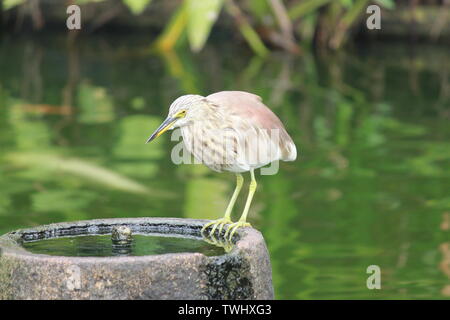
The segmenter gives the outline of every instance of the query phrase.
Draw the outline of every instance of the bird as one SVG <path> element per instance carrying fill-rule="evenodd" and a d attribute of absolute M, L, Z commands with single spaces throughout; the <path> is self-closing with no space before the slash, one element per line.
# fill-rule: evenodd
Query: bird
<path fill-rule="evenodd" d="M 180 128 L 184 146 L 196 160 L 217 172 L 233 172 L 236 176 L 236 186 L 225 212 L 223 218 L 211 221 L 202 226 L 201 234 L 211 227 L 209 235 L 213 235 L 216 230 L 221 234 L 224 226 L 228 225 L 224 237 L 231 240 L 238 228 L 252 226 L 247 221 L 247 217 L 253 197 L 257 187 L 255 176 L 255 170 L 276 161 L 295 161 L 297 157 L 297 150 L 294 142 L 281 121 L 270 108 L 266 106 L 260 96 L 244 91 L 220 91 L 209 95 L 205 97 L 197 94 L 186 94 L 173 101 L 169 108 L 168 116 L 146 141 L 148 144 L 168 130 Z M 248 194 L 244 209 L 239 219 L 236 223 L 231 220 L 231 214 L 244 182 L 243 172 L 250 172 L 250 181 Z"/>

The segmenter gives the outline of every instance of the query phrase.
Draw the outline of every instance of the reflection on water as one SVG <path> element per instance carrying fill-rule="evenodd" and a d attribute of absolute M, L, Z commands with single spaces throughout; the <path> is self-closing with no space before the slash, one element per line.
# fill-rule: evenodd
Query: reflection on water
<path fill-rule="evenodd" d="M 450 194 L 450 57 L 446 47 L 417 47 L 412 50 L 405 45 L 379 44 L 323 57 L 306 52 L 300 58 L 275 53 L 266 59 L 259 58 L 237 46 L 212 43 L 196 56 L 187 51 L 160 55 L 142 55 L 140 49 L 148 43 L 148 35 L 132 37 L 92 37 L 69 43 L 62 35 L 53 37 L 3 39 L 0 49 L 0 232 L 54 222 L 96 218 L 154 216 L 216 219 L 221 216 L 234 187 L 234 175 L 214 173 L 199 165 L 175 165 L 170 161 L 171 143 L 167 135 L 146 146 L 144 141 L 166 115 L 169 104 L 177 97 L 188 92 L 205 94 L 226 89 L 247 90 L 260 95 L 285 123 L 299 150 L 299 161 L 282 164 L 278 175 L 261 177 L 249 219 L 265 236 L 271 257 L 276 298 L 288 299 L 317 298 L 450 298 L 448 264 Z M 382 290 L 368 290 L 366 268 L 373 264 L 380 266 Z M 244 195 L 237 203 L 237 210 L 243 210 Z"/>
<path fill-rule="evenodd" d="M 222 255 L 225 252 L 218 247 L 208 244 L 201 240 L 187 238 L 136 234 L 133 238 L 132 242 L 128 244 L 114 244 L 111 240 L 111 235 L 85 235 L 81 236 L 53 238 L 28 242 L 24 242 L 23 247 L 29 251 L 36 254 L 44 254 L 58 256 L 77 256 L 81 257 L 96 256 L 100 257 L 117 256 L 139 256 L 172 253 L 197 252 L 210 256 Z"/>

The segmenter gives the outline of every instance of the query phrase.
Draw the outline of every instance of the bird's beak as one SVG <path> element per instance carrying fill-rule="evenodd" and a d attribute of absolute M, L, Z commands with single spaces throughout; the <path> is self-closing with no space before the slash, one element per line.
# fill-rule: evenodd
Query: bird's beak
<path fill-rule="evenodd" d="M 172 127 L 174 123 L 179 119 L 177 118 L 167 117 L 164 121 L 155 131 L 148 139 L 146 142 L 147 143 L 151 142 L 153 140 L 161 135 L 166 131 Z"/>

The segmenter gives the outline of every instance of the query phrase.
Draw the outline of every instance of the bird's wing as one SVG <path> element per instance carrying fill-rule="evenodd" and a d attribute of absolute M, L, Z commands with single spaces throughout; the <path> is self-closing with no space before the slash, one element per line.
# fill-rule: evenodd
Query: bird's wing
<path fill-rule="evenodd" d="M 261 97 L 254 94 L 242 91 L 221 91 L 207 96 L 206 99 L 222 108 L 226 108 L 229 113 L 245 119 L 255 128 L 267 130 L 278 129 L 279 137 L 278 145 L 281 152 L 281 159 L 287 161 L 292 161 L 296 159 L 297 154 L 296 147 L 281 121 L 262 101 Z"/>

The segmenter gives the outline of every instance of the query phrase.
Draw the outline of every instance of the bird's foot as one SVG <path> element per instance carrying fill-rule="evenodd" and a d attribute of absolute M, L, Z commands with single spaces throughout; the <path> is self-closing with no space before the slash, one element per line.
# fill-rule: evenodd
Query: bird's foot
<path fill-rule="evenodd" d="M 247 222 L 243 221 L 239 221 L 235 223 L 232 223 L 227 230 L 224 237 L 227 238 L 229 233 L 229 237 L 228 240 L 231 241 L 235 232 L 236 232 L 238 228 L 243 227 L 251 227 L 251 224 Z"/>
<path fill-rule="evenodd" d="M 228 253 L 229 252 L 234 248 L 233 244 L 225 238 L 220 236 L 220 235 L 217 237 L 214 236 L 216 235 L 208 236 L 203 235 L 203 240 L 208 243 L 222 248 Z"/>
<path fill-rule="evenodd" d="M 233 223 L 229 218 L 223 217 L 225 218 L 218 219 L 210 222 L 206 224 L 202 227 L 201 231 L 202 235 L 204 231 L 208 228 L 212 226 L 213 226 L 210 232 L 209 231 L 209 236 L 213 236 L 213 235 L 217 228 L 219 228 L 218 232 L 219 234 L 220 235 L 224 226 L 227 224 L 231 224 Z"/>

